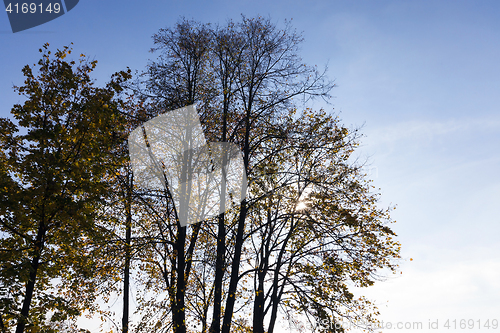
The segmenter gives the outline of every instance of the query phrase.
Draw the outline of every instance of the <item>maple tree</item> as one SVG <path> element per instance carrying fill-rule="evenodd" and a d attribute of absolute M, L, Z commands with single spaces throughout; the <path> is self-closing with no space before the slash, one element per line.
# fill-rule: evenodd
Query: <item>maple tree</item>
<path fill-rule="evenodd" d="M 125 122 L 119 110 L 121 102 L 117 97 L 122 90 L 123 83 L 130 78 L 130 73 L 124 71 L 114 74 L 110 82 L 103 88 L 95 87 L 90 75 L 97 62 L 87 60 L 83 54 L 78 61 L 65 61 L 71 50 L 69 46 L 52 54 L 46 43 L 40 51 L 42 55 L 37 67 L 24 66 L 24 86 L 15 87 L 19 94 L 26 97 L 26 102 L 13 106 L 12 113 L 17 125 L 9 119 L 1 119 L 1 185 L 0 228 L 2 235 L 0 239 L 0 281 L 2 289 L 0 304 L 1 328 L 6 331 L 15 324 L 17 332 L 57 331 L 55 323 L 79 316 L 83 310 L 94 310 L 99 285 L 106 282 L 115 268 L 107 263 L 105 255 L 96 244 L 105 242 L 106 228 L 98 224 L 98 208 L 108 194 L 108 183 L 104 180 L 116 165 L 112 151 L 116 142 L 116 134 Z"/>

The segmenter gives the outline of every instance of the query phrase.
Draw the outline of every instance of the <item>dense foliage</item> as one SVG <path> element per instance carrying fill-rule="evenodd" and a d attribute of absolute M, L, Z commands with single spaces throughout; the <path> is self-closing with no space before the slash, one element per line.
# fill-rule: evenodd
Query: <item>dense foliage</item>
<path fill-rule="evenodd" d="M 309 321 L 309 331 L 331 331 L 336 322 L 359 319 L 376 320 L 377 309 L 366 299 L 354 297 L 348 287 L 373 285 L 383 268 L 395 271 L 400 247 L 390 226 L 389 210 L 377 206 L 378 196 L 361 170 L 350 158 L 360 139 L 358 132 L 344 127 L 334 114 L 303 108 L 297 103 L 316 97 L 327 99 L 334 84 L 315 68 L 302 63 L 297 53 L 302 40 L 288 23 L 282 31 L 267 18 L 243 19 L 218 27 L 182 19 L 174 28 L 161 29 L 153 38 L 158 56 L 132 84 L 128 71 L 115 74 L 105 88 L 95 88 L 89 76 L 96 63 L 81 59 L 79 64 L 64 61 L 71 49 L 58 50 L 53 57 L 44 45 L 37 76 L 29 66 L 24 67 L 25 85 L 16 89 L 28 99 L 11 110 L 17 123 L 1 118 L 0 183 L 0 329 L 7 332 L 63 331 L 65 323 L 88 311 L 112 318 L 101 306 L 111 295 L 122 295 L 122 332 L 274 332 L 282 322 Z M 208 141 L 233 142 L 240 147 L 249 182 L 246 200 L 215 218 L 182 228 L 179 224 L 168 187 L 161 191 L 148 191 L 135 185 L 127 155 L 126 134 L 142 123 L 162 113 L 196 103 Z M 139 305 L 134 314 L 130 313 L 131 295 Z M 125 87 L 133 95 L 125 100 L 120 93 Z M 131 284 L 138 292 L 130 295 Z"/>

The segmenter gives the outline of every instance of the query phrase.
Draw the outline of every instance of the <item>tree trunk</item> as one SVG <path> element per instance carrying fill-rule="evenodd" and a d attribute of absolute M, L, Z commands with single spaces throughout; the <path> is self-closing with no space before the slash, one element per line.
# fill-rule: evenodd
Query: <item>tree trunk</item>
<path fill-rule="evenodd" d="M 225 233 L 224 214 L 220 214 L 219 217 L 218 229 L 217 248 L 216 268 L 214 285 L 214 297 L 213 316 L 212 321 L 209 332 L 212 333 L 220 333 L 221 315 L 222 291 L 222 287 L 223 277 L 224 271 L 223 271 L 225 263 L 224 264 L 225 246 Z"/>
<path fill-rule="evenodd" d="M 35 253 L 30 266 L 29 280 L 26 286 L 26 291 L 21 312 L 21 315 L 18 321 L 15 333 L 23 333 L 27 322 L 31 303 L 33 296 L 34 288 L 41 255 L 45 240 L 45 236 L 46 230 L 44 221 L 42 221 L 38 228 L 36 240 L 34 245 L 35 249 Z"/>
<path fill-rule="evenodd" d="M 226 304 L 224 316 L 222 329 L 222 333 L 229 333 L 232 321 L 232 317 L 234 310 L 236 292 L 239 274 L 239 268 L 241 259 L 241 255 L 243 243 L 243 239 L 247 209 L 246 204 L 246 198 L 241 204 L 239 221 L 237 234 L 235 242 L 235 252 L 232 264 L 230 282 Z"/>
<path fill-rule="evenodd" d="M 274 274 L 272 287 L 273 289 L 271 296 L 271 301 L 272 305 L 271 314 L 270 320 L 268 328 L 268 333 L 273 333 L 277 319 L 278 313 L 278 307 L 283 291 L 286 281 L 282 282 L 281 287 L 279 284 L 279 278 L 281 270 L 283 263 L 283 257 L 286 251 L 287 244 L 291 237 L 295 227 L 294 218 L 292 217 L 290 228 L 289 232 L 285 240 L 281 246 L 280 252 L 277 259 Z M 285 275 L 285 279 L 290 274 L 290 265 L 287 270 Z"/>
<path fill-rule="evenodd" d="M 209 333 L 220 333 L 221 317 L 222 293 L 222 287 L 225 263 L 225 254 L 226 248 L 225 239 L 226 235 L 225 226 L 225 213 L 219 214 L 218 226 L 216 268 L 214 284 L 214 301 L 212 322 L 210 328 Z M 224 83 L 224 96 L 223 115 L 222 142 L 226 142 L 227 138 L 227 114 L 229 106 L 229 100 L 226 87 L 228 83 Z M 225 169 L 224 168 L 227 162 L 226 153 L 225 150 L 222 164 L 223 168 L 222 172 L 223 176 L 221 187 L 221 205 L 223 205 L 223 212 L 227 208 L 225 207 L 226 195 L 225 191 L 226 189 Z"/>
<path fill-rule="evenodd" d="M 185 318 L 185 279 L 184 275 L 185 271 L 185 257 L 184 250 L 186 235 L 186 227 L 181 227 L 179 222 L 178 225 L 178 237 L 176 245 L 177 265 L 176 271 L 177 275 L 177 280 L 175 302 L 173 317 L 174 333 L 186 333 Z"/>
<path fill-rule="evenodd" d="M 258 288 L 257 288 L 254 302 L 253 325 L 253 333 L 264 333 L 264 281 L 265 273 L 261 267 L 257 273 L 258 283 Z"/>
<path fill-rule="evenodd" d="M 259 268 L 256 274 L 256 278 L 258 279 L 258 286 L 256 292 L 254 303 L 253 324 L 253 333 L 264 333 L 264 309 L 265 305 L 264 288 L 264 281 L 269 269 L 269 260 L 271 235 L 273 231 L 272 222 L 272 218 L 270 208 L 267 208 L 267 226 L 266 231 L 267 237 L 263 236 L 260 253 L 261 259 L 260 258 Z M 271 207 L 271 201 L 267 204 Z"/>
<path fill-rule="evenodd" d="M 241 202 L 240 209 L 240 213 L 237 233 L 235 241 L 235 246 L 234 255 L 231 268 L 231 272 L 230 283 L 228 291 L 222 329 L 222 333 L 230 333 L 230 331 L 234 309 L 237 286 L 239 278 L 239 269 L 243 244 L 243 240 L 247 210 L 247 202 L 246 198 Z M 245 171 L 248 172 L 250 149 L 250 130 L 251 126 L 250 117 L 252 106 L 252 102 L 251 98 L 252 94 L 252 87 L 250 87 L 249 100 L 246 110 L 244 147 L 243 154 Z M 241 197 L 246 197 L 246 192 L 245 194 Z"/>
<path fill-rule="evenodd" d="M 132 200 L 132 193 L 133 179 L 131 174 L 130 177 L 130 183 L 127 189 L 126 208 L 126 224 L 125 247 L 125 256 L 124 279 L 123 309 L 122 326 L 122 333 L 128 333 L 129 319 L 129 307 L 130 285 L 130 272 L 131 250 L 131 232 L 132 214 L 131 210 Z"/>

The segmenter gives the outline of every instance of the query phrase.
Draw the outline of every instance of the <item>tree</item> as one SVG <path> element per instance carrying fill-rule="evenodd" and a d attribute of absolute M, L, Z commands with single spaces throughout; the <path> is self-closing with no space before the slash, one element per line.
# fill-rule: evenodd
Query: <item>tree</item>
<path fill-rule="evenodd" d="M 17 324 L 17 332 L 43 330 L 47 332 L 70 329 L 62 321 L 79 315 L 86 309 L 96 312 L 98 292 L 117 291 L 117 282 L 123 280 L 122 331 L 187 332 L 274 332 L 281 315 L 294 320 L 305 318 L 318 330 L 327 330 L 342 319 L 371 319 L 376 310 L 364 299 L 354 299 L 348 285 L 369 286 L 377 279 L 380 268 L 395 269 L 400 245 L 394 241 L 388 211 L 377 207 L 377 198 L 358 166 L 349 161 L 360 135 L 342 126 L 338 118 L 324 111 L 298 110 L 297 98 L 328 97 L 334 84 L 315 68 L 302 63 L 298 53 L 302 39 L 288 24 L 281 30 L 267 18 L 244 18 L 239 22 L 216 27 L 182 19 L 173 29 L 161 29 L 153 38 L 160 59 L 148 65 L 143 82 L 133 88 L 141 103 L 125 105 L 118 97 L 130 74 L 125 72 L 116 73 L 105 88 L 94 88 L 89 76 L 96 63 L 82 59 L 79 65 L 64 61 L 71 49 L 58 50 L 53 60 L 45 45 L 37 77 L 29 66 L 24 67 L 25 85 L 16 89 L 27 97 L 25 104 L 12 108 L 21 130 L 10 120 L 1 119 L 0 182 L 1 272 L 0 329 L 6 332 Z M 163 112 L 196 103 L 208 141 L 228 141 L 240 146 L 249 183 L 246 199 L 215 218 L 182 228 L 168 186 L 163 191 L 145 191 L 135 186 L 126 155 L 126 136 L 133 128 Z M 134 328 L 129 321 L 129 288 L 132 270 L 143 292 L 139 297 L 141 319 Z"/>
<path fill-rule="evenodd" d="M 146 312 L 140 329 L 164 331 L 172 325 L 174 332 L 187 332 L 186 322 L 196 323 L 191 330 L 229 333 L 233 331 L 273 332 L 279 315 L 300 310 L 315 324 L 360 316 L 370 319 L 370 305 L 368 301 L 354 299 L 348 289 L 348 282 L 368 287 L 377 277 L 377 270 L 385 267 L 395 270 L 394 260 L 399 257 L 399 244 L 393 240 L 394 234 L 387 225 L 391 221 L 387 211 L 376 207 L 377 198 L 357 166 L 347 161 L 359 139 L 357 133 L 344 128 L 334 116 L 309 110 L 297 114 L 295 98 L 328 97 L 334 84 L 314 68 L 303 64 L 297 54 L 302 38 L 287 24 L 282 31 L 268 19 L 243 17 L 241 22 L 216 27 L 182 19 L 173 29 L 162 29 L 153 37 L 156 47 L 152 50 L 161 52 L 159 59 L 148 65 L 143 86 L 134 88 L 150 101 L 149 117 L 196 102 L 208 141 L 228 141 L 240 145 L 249 181 L 249 193 L 240 206 L 210 220 L 184 228 L 179 227 L 167 195 L 147 207 L 151 210 L 148 233 L 155 232 L 160 241 L 145 249 L 143 269 L 145 285 L 160 296 L 159 301 L 142 299 L 149 310 L 169 307 L 160 313 Z M 307 196 L 311 205 L 309 209 L 297 209 L 297 205 Z M 252 317 L 252 324 L 244 319 L 249 313 Z M 162 299 L 163 291 L 169 296 Z"/>
<path fill-rule="evenodd" d="M 23 105 L 15 105 L 12 110 L 17 126 L 10 119 L 1 119 L 1 169 L 0 244 L 0 281 L 2 292 L 0 303 L 0 323 L 5 332 L 16 324 L 16 333 L 40 331 L 51 332 L 51 322 L 59 322 L 79 316 L 84 309 L 96 309 L 95 299 L 100 288 L 117 270 L 98 245 L 106 242 L 107 230 L 98 223 L 99 208 L 108 195 L 109 183 L 105 181 L 118 162 L 112 153 L 119 133 L 126 122 L 119 111 L 121 104 L 118 96 L 125 81 L 131 77 L 129 72 L 117 72 L 104 88 L 96 88 L 89 75 L 98 63 L 88 61 L 82 54 L 79 63 L 64 60 L 71 52 L 69 46 L 52 54 L 46 43 L 40 51 L 43 55 L 38 64 L 38 76 L 29 65 L 22 68 L 26 79 L 23 86 L 14 88 L 27 98 Z"/>
<path fill-rule="evenodd" d="M 347 281 L 362 287 L 372 285 L 377 278 L 376 269 L 386 267 L 393 270 L 397 267 L 391 260 L 399 257 L 399 244 L 393 241 L 394 234 L 386 225 L 390 220 L 388 211 L 376 207 L 377 196 L 372 193 L 369 182 L 363 179 L 359 166 L 350 165 L 349 159 L 359 140 L 358 134 L 341 126 L 339 119 L 323 113 L 306 110 L 296 118 L 289 116 L 285 123 L 286 140 L 269 143 L 260 148 L 264 151 L 272 150 L 276 153 L 266 163 L 260 165 L 261 173 L 268 176 L 257 180 L 253 189 L 255 198 L 266 197 L 256 202 L 248 234 L 252 245 L 249 257 L 253 259 L 248 270 L 239 276 L 243 279 L 247 274 L 252 278 L 255 295 L 253 310 L 253 332 L 274 332 L 279 308 L 286 308 L 293 313 L 300 312 L 309 319 L 311 325 L 322 324 L 331 329 L 340 318 L 351 319 L 372 319 L 369 310 L 373 310 L 370 302 L 364 299 L 354 299 L 348 288 Z M 267 315 L 269 322 L 265 330 L 265 319 Z M 296 315 L 290 319 L 298 319 Z"/>

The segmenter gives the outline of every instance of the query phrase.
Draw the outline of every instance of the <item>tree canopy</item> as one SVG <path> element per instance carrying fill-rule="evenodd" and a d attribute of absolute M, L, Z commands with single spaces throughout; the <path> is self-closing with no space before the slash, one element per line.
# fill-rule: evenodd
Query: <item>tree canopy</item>
<path fill-rule="evenodd" d="M 315 67 L 303 63 L 298 54 L 302 38 L 287 22 L 281 30 L 270 19 L 242 17 L 241 21 L 213 25 L 182 19 L 172 28 L 161 29 L 153 37 L 153 53 L 159 54 L 132 83 L 129 71 L 116 72 L 104 88 L 96 88 L 89 76 L 96 63 L 85 60 L 65 62 L 72 49 L 66 47 L 52 55 L 45 44 L 37 76 L 29 66 L 24 67 L 25 85 L 15 88 L 28 99 L 11 110 L 17 123 L 1 118 L 0 213 L 0 329 L 6 332 L 61 330 L 61 323 L 79 317 L 84 310 L 101 311 L 102 301 L 117 293 L 123 297 L 122 332 L 275 332 L 283 321 L 307 320 L 311 331 L 331 331 L 335 324 L 345 320 L 376 320 L 377 309 L 366 299 L 353 297 L 350 286 L 368 287 L 378 280 L 382 269 L 396 270 L 400 247 L 391 228 L 390 208 L 381 208 L 369 180 L 351 157 L 361 139 L 358 130 L 346 128 L 334 113 L 304 107 L 304 102 L 312 98 L 329 99 L 334 83 Z M 248 180 L 248 192 L 241 204 L 213 218 L 182 228 L 169 189 L 149 191 L 137 186 L 127 156 L 126 137 L 134 128 L 162 113 L 195 103 L 208 141 L 231 142 L 240 148 Z M 130 296 L 139 304 L 134 314 L 130 314 Z M 136 294 L 130 295 L 130 284 L 136 285 Z M 123 90 L 129 91 L 130 98 L 123 97 Z"/>
<path fill-rule="evenodd" d="M 52 55 L 47 43 L 41 50 L 42 57 L 38 64 L 38 73 L 34 73 L 34 68 L 25 65 L 22 72 L 26 78 L 23 86 L 14 88 L 27 99 L 23 105 L 15 105 L 11 111 L 18 125 L 7 119 L 1 119 L 1 173 L 2 185 L 0 189 L 2 199 L 0 208 L 1 260 L 0 282 L 2 289 L 0 308 L 1 314 L 1 327 L 5 331 L 16 324 L 16 332 L 45 330 L 51 332 L 51 327 L 47 320 L 58 321 L 80 314 L 84 309 L 92 309 L 96 295 L 93 289 L 100 278 L 107 279 L 98 269 L 99 250 L 92 247 L 92 243 L 104 236 L 96 215 L 99 206 L 108 194 L 108 183 L 102 180 L 115 168 L 114 156 L 110 153 L 116 144 L 114 133 L 124 126 L 124 118 L 118 111 L 121 103 L 114 98 L 122 89 L 121 84 L 131 76 L 126 72 L 116 73 L 104 88 L 95 88 L 89 75 L 96 66 L 96 61 L 90 62 L 82 55 L 79 62 L 63 60 L 72 52 L 68 46 Z"/>

